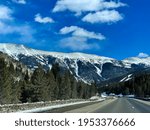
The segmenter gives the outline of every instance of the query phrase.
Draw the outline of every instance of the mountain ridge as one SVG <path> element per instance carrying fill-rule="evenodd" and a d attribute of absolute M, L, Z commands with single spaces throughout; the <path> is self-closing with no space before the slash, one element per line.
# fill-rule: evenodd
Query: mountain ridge
<path fill-rule="evenodd" d="M 61 56 L 65 56 L 67 57 L 68 55 L 72 55 L 71 59 L 72 58 L 82 58 L 84 57 L 94 59 L 92 58 L 99 59 L 101 57 L 101 58 L 105 58 L 112 59 L 116 60 L 117 59 L 102 56 L 99 56 L 95 54 L 89 54 L 78 52 L 67 53 L 61 52 L 54 52 L 46 51 L 35 49 L 30 48 L 22 44 L 5 43 L 0 43 L 0 49 L 1 51 L 5 51 L 11 47 L 16 48 L 14 47 L 19 48 L 21 48 L 25 50 L 27 50 L 27 49 L 34 52 L 34 53 L 31 54 L 36 54 L 40 53 L 44 55 L 49 55 L 58 56 L 56 55 L 63 57 Z M 19 53 L 18 54 L 21 52 L 17 51 L 19 52 L 15 52 L 16 54 Z"/>
<path fill-rule="evenodd" d="M 88 83 L 95 82 L 99 82 L 107 80 L 121 76 L 137 70 L 145 68 L 150 67 L 150 62 L 146 59 L 150 59 L 149 58 L 144 58 L 132 57 L 127 59 L 121 60 L 119 60 L 112 58 L 90 54 L 81 53 L 77 52 L 73 53 L 69 53 L 51 52 L 38 50 L 30 48 L 20 44 L 12 44 L 0 43 L 0 51 L 7 54 L 13 58 L 21 62 L 26 65 L 29 69 L 33 70 L 38 67 L 39 64 L 43 66 L 44 69 L 51 69 L 52 64 L 59 63 L 60 67 L 61 66 L 62 70 L 64 70 L 68 69 L 74 76 L 77 80 L 81 80 Z"/>
<path fill-rule="evenodd" d="M 79 52 L 67 52 L 69 53 L 64 52 L 48 51 L 36 49 L 34 49 L 24 45 L 24 44 L 8 43 L 0 43 L 0 51 L 1 51 L 3 50 L 4 52 L 4 48 L 10 47 L 14 47 L 18 48 L 20 47 L 25 49 L 26 51 L 26 49 L 38 52 L 41 52 L 41 55 L 43 52 L 43 55 L 54 55 L 52 56 L 59 55 L 68 57 L 66 56 L 68 55 L 72 55 L 72 58 L 80 58 L 84 57 L 88 58 L 88 57 L 92 59 L 95 58 L 95 59 L 98 58 L 96 59 L 103 58 L 107 58 L 113 60 L 124 61 L 128 62 L 126 61 L 130 61 L 134 59 L 138 59 L 143 60 L 148 58 L 149 59 L 150 57 L 137 57 L 139 56 L 124 58 L 126 59 L 119 60 L 115 58 L 105 57 L 107 56 L 102 56 L 95 54 L 91 54 Z M 36 54 L 35 52 L 34 54 Z"/>

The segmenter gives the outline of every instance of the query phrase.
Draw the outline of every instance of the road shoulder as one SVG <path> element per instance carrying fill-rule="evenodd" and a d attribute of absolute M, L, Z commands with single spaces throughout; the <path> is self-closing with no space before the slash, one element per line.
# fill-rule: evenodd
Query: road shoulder
<path fill-rule="evenodd" d="M 150 101 L 146 101 L 138 99 L 132 99 L 142 103 L 150 106 Z"/>

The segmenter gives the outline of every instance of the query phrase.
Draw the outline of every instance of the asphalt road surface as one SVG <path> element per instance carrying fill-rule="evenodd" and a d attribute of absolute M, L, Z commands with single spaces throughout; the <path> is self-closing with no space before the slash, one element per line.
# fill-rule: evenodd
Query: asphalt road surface
<path fill-rule="evenodd" d="M 68 113 L 150 113 L 150 102 L 148 101 L 144 101 L 135 99 L 125 98 L 118 98 L 116 99 L 112 99 L 97 103 L 81 107 L 76 106 L 76 107 L 72 109 L 70 108 L 64 108 L 63 112 Z M 59 111 L 60 110 L 56 111 L 59 112 Z"/>
<path fill-rule="evenodd" d="M 55 109 L 47 111 L 42 112 L 45 113 L 150 113 L 150 101 L 146 101 L 130 98 L 126 98 L 124 97 L 122 98 L 108 99 L 104 101 L 100 102 L 94 102 L 83 104 L 74 105 L 60 108 Z"/>
<path fill-rule="evenodd" d="M 93 112 L 100 113 L 150 113 L 150 102 L 146 101 L 139 100 L 128 98 L 120 98 L 116 100 L 99 109 Z"/>

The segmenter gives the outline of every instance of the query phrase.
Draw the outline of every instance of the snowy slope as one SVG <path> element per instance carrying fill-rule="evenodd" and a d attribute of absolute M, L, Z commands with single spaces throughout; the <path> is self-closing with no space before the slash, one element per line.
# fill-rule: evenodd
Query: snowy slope
<path fill-rule="evenodd" d="M 128 75 L 122 79 L 121 78 L 120 82 L 124 82 L 128 81 L 132 79 L 132 74 L 130 74 Z"/>
<path fill-rule="evenodd" d="M 132 58 L 128 58 L 122 61 L 125 63 L 130 64 L 143 64 L 147 66 L 150 66 L 150 57 L 143 58 L 135 57 L 130 57 Z"/>
<path fill-rule="evenodd" d="M 32 49 L 24 46 L 25 45 L 16 44 L 0 43 L 0 51 L 7 54 L 13 58 L 21 62 L 26 65 L 29 69 L 34 70 L 40 64 L 42 65 L 44 69 L 51 69 L 53 63 L 59 63 L 60 67 L 64 70 L 68 69 L 74 76 L 77 80 L 81 80 L 87 83 L 90 83 L 95 81 L 99 82 L 113 78 L 115 78 L 130 73 L 130 71 L 134 71 L 134 69 L 131 64 L 145 64 L 145 66 L 150 66 L 150 60 L 148 59 L 131 58 L 121 61 L 111 58 L 100 56 L 90 54 L 78 53 L 70 53 L 50 52 Z"/>
<path fill-rule="evenodd" d="M 17 60 L 17 56 L 21 54 L 23 54 L 27 56 L 40 56 L 38 55 L 45 56 L 51 56 L 61 59 L 66 59 L 64 58 L 73 59 L 79 60 L 78 59 L 85 61 L 97 63 L 103 63 L 108 62 L 112 63 L 114 59 L 111 58 L 94 55 L 87 54 L 81 53 L 64 53 L 54 52 L 50 52 L 38 50 L 33 49 L 26 47 L 23 45 L 14 44 L 10 44 L 0 43 L 0 51 L 6 53 L 10 56 L 15 57 Z"/>

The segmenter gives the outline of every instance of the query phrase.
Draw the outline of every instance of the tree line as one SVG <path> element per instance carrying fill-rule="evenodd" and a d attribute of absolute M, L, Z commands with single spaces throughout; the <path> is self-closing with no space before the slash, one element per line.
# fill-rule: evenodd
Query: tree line
<path fill-rule="evenodd" d="M 58 64 L 54 64 L 51 69 L 51 70 L 46 71 L 40 66 L 34 70 L 32 74 L 27 71 L 23 73 L 21 68 L 19 69 L 16 67 L 14 67 L 13 63 L 7 63 L 4 58 L 0 58 L 0 104 L 22 103 L 30 102 L 51 101 L 58 100 L 75 99 L 79 99 L 77 98 L 83 99 L 87 99 L 93 96 L 97 93 L 97 88 L 95 84 L 93 84 L 89 85 L 81 81 L 77 81 L 71 73 L 67 70 L 63 72 L 61 70 Z"/>
<path fill-rule="evenodd" d="M 130 95 L 135 95 L 137 97 L 142 98 L 146 97 L 150 97 L 150 74 L 146 72 L 138 74 L 136 74 L 132 79 L 125 82 L 119 82 L 111 83 L 100 85 L 98 90 L 101 94 L 101 92 L 106 92 L 108 94 L 113 93 L 117 94 Z"/>

